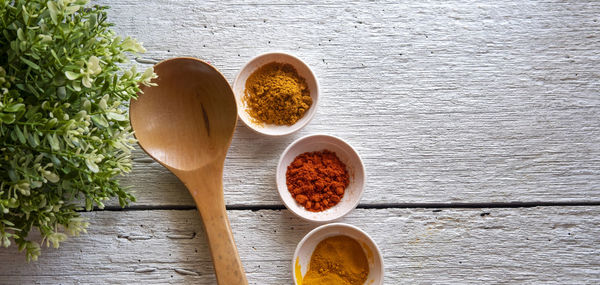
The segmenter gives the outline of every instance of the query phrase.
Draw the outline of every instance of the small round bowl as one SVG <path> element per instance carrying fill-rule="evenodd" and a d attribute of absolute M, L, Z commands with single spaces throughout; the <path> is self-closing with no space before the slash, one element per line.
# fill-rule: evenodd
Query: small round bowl
<path fill-rule="evenodd" d="M 233 87 L 238 109 L 238 115 L 243 122 L 251 129 L 259 133 L 271 136 L 281 136 L 290 134 L 299 130 L 305 126 L 311 121 L 315 114 L 319 96 L 319 85 L 317 79 L 311 69 L 301 60 L 291 55 L 283 53 L 265 53 L 254 58 L 243 67 L 237 75 L 233 83 Z M 265 124 L 261 125 L 254 122 L 251 117 L 247 112 L 247 107 L 243 100 L 245 89 L 246 81 L 251 74 L 264 65 L 273 62 L 290 64 L 295 68 L 300 76 L 305 79 L 313 102 L 311 106 L 301 119 L 291 126 L 283 125 Z"/>
<path fill-rule="evenodd" d="M 332 136 L 322 135 L 312 135 L 306 136 L 297 140 L 287 147 L 281 156 L 276 171 L 276 181 L 279 194 L 282 201 L 287 208 L 293 213 L 301 218 L 315 222 L 329 222 L 341 218 L 353 210 L 358 204 L 364 191 L 365 176 L 365 172 L 363 164 L 358 154 L 350 145 L 339 138 Z M 338 204 L 322 212 L 312 212 L 305 209 L 301 204 L 297 203 L 288 190 L 286 182 L 286 176 L 287 168 L 298 155 L 307 152 L 322 151 L 327 150 L 334 152 L 337 156 L 346 166 L 349 176 L 349 184 L 345 190 L 344 195 Z"/>
<path fill-rule="evenodd" d="M 371 285 L 379 285 L 383 284 L 384 274 L 384 270 L 383 259 L 379 249 L 375 243 L 367 233 L 356 227 L 348 224 L 340 223 L 334 223 L 323 225 L 311 231 L 299 242 L 295 250 L 292 262 L 292 277 L 296 285 L 301 284 L 302 277 L 308 272 L 311 256 L 317 245 L 324 239 L 334 236 L 343 235 L 355 239 L 362 247 L 366 255 L 369 265 L 369 274 L 365 283 Z"/>

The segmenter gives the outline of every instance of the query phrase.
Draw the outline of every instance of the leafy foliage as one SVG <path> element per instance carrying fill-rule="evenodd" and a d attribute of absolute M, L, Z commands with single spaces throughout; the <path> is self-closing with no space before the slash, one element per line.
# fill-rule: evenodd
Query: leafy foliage
<path fill-rule="evenodd" d="M 106 7 L 89 7 L 86 0 L 0 0 L 0 221 L 0 245 L 7 247 L 14 241 L 26 253 L 28 260 L 36 260 L 40 252 L 40 244 L 56 247 L 70 235 L 77 235 L 85 230 L 88 223 L 77 214 L 84 202 L 86 211 L 96 206 L 102 209 L 104 200 L 117 196 L 122 207 L 133 200 L 133 196 L 120 187 L 115 177 L 131 170 L 130 153 L 134 142 L 126 110 L 128 100 L 140 93 L 139 84 L 151 85 L 150 80 L 156 76 L 151 69 L 139 74 L 136 69 L 122 70 L 121 66 L 128 61 L 127 53 L 145 52 L 143 47 L 133 39 L 117 37 L 109 28 L 111 24 L 107 22 Z M 42 238 L 40 243 L 27 238 L 32 229 L 38 229 Z"/>

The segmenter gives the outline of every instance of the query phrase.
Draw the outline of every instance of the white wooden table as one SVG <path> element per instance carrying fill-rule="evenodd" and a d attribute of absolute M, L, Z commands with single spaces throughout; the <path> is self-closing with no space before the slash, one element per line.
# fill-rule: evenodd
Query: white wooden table
<path fill-rule="evenodd" d="M 366 230 L 380 246 L 384 255 L 386 284 L 529 283 L 600 283 L 600 1 L 409 1 L 405 3 L 362 1 L 239 1 L 231 4 L 218 1 L 104 0 L 95 2 L 112 6 L 109 16 L 119 34 L 132 36 L 143 42 L 148 52 L 136 61 L 142 67 L 175 56 L 194 56 L 213 63 L 232 82 L 237 71 L 253 56 L 268 51 L 288 51 L 308 62 L 320 80 L 322 95 L 316 117 L 303 131 L 285 138 L 266 138 L 254 133 L 239 122 L 225 165 L 224 184 L 229 217 L 250 284 L 290 284 L 292 252 L 302 236 L 318 225 L 299 220 L 283 207 L 275 190 L 275 167 L 280 154 L 291 141 L 308 134 L 325 133 L 342 137 L 359 150 L 368 172 L 366 191 L 359 207 L 342 220 Z M 0 250 L 0 284 L 71 284 L 75 283 L 164 284 L 215 284 L 215 279 L 200 219 L 189 193 L 171 174 L 138 149 L 135 154 L 134 172 L 123 179 L 139 200 L 123 211 L 114 202 L 105 209 L 82 214 L 91 221 L 87 234 L 64 243 L 59 250 L 44 249 L 38 262 L 28 264 L 15 248 Z"/>

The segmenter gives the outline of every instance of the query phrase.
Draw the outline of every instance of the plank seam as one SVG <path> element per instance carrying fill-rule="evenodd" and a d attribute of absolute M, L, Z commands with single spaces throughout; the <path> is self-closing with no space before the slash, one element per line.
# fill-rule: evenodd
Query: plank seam
<path fill-rule="evenodd" d="M 586 206 L 600 206 L 600 201 L 572 201 L 570 202 L 509 202 L 487 203 L 387 203 L 359 205 L 357 209 L 413 209 L 417 208 L 434 209 L 469 208 L 519 208 L 542 207 Z M 107 206 L 102 209 L 95 207 L 93 211 L 137 211 L 160 210 L 195 210 L 196 206 L 182 205 L 161 205 L 157 206 L 149 205 L 135 205 L 124 208 L 117 206 Z M 258 205 L 254 206 L 242 205 L 230 205 L 225 207 L 228 210 L 248 210 L 252 211 L 269 210 L 282 210 L 287 209 L 282 205 Z M 80 212 L 86 212 L 82 210 Z"/>

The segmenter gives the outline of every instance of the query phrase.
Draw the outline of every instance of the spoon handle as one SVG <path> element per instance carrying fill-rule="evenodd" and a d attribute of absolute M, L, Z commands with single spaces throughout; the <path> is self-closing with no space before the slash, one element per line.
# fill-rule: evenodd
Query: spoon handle
<path fill-rule="evenodd" d="M 221 176 L 215 176 L 203 175 L 204 177 L 195 176 L 195 182 L 193 186 L 186 183 L 195 201 L 202 218 L 212 257 L 218 284 L 227 285 L 244 285 L 248 284 L 232 233 L 224 202 L 223 190 Z"/>

